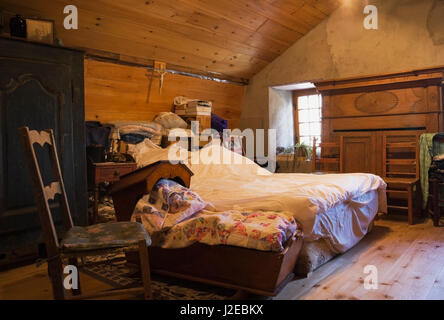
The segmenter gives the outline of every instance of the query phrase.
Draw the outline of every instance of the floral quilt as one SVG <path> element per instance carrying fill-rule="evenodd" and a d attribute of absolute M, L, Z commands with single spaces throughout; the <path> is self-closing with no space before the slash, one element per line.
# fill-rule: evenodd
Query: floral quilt
<path fill-rule="evenodd" d="M 175 225 L 170 229 L 160 231 L 152 235 L 154 245 L 166 248 L 181 248 L 186 247 L 196 242 L 212 245 L 230 245 L 266 251 L 274 251 L 278 252 L 283 250 L 287 242 L 298 228 L 298 225 L 289 213 L 268 211 L 247 211 L 231 210 L 223 212 L 216 212 L 203 210 L 193 217 Z M 143 225 L 146 220 L 142 220 Z"/>
<path fill-rule="evenodd" d="M 285 212 L 250 210 L 230 210 L 222 212 L 218 212 L 209 204 L 200 198 L 198 194 L 186 188 L 171 180 L 161 179 L 156 184 L 148 195 L 139 200 L 136 205 L 131 221 L 140 221 L 151 236 L 154 245 L 166 248 L 182 248 L 197 242 L 213 245 L 230 245 L 266 251 L 282 251 L 287 240 L 291 238 L 298 226 L 291 213 Z"/>

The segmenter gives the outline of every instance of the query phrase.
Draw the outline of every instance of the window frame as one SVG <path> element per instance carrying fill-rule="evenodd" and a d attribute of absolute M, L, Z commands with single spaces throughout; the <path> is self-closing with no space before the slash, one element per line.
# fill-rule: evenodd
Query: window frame
<path fill-rule="evenodd" d="M 308 89 L 306 90 L 298 90 L 293 92 L 293 113 L 294 135 L 294 144 L 300 143 L 300 137 L 301 139 L 299 127 L 300 129 L 299 113 L 298 98 L 302 96 L 319 95 L 321 98 L 321 107 L 320 105 L 321 113 L 321 117 L 320 121 L 321 127 L 321 140 L 322 138 L 322 125 L 323 101 L 323 97 L 321 93 L 315 89 Z"/>

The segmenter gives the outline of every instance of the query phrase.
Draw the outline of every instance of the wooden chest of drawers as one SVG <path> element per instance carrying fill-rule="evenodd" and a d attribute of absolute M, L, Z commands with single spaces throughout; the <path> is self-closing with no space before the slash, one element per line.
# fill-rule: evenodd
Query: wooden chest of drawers
<path fill-rule="evenodd" d="M 129 173 L 136 170 L 137 166 L 135 162 L 125 163 L 105 162 L 103 163 L 91 163 L 89 170 L 89 178 L 94 186 L 94 202 L 92 223 L 97 222 L 98 210 L 99 184 L 105 182 L 114 182 L 119 181 L 121 176 Z"/>
<path fill-rule="evenodd" d="M 137 168 L 135 163 L 117 163 L 112 162 L 108 163 L 97 163 L 93 164 L 93 183 L 98 184 L 104 182 L 114 182 L 120 180 L 120 176 L 124 175 L 133 171 Z"/>

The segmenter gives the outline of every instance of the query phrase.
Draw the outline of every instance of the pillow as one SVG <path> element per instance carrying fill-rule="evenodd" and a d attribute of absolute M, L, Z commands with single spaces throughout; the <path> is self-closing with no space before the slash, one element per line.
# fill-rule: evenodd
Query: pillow
<path fill-rule="evenodd" d="M 149 195 L 146 195 L 140 199 L 136 205 L 132 220 L 134 221 L 139 217 L 149 233 L 157 231 L 166 230 L 181 222 L 190 218 L 198 212 L 207 207 L 207 203 L 201 199 L 198 194 L 172 180 L 162 179 L 156 183 Z"/>
<path fill-rule="evenodd" d="M 160 124 L 166 129 L 179 128 L 183 128 L 183 129 L 187 128 L 187 124 L 181 117 L 174 113 L 170 112 L 162 112 L 157 115 L 156 116 L 153 121 Z"/>
<path fill-rule="evenodd" d="M 149 146 L 141 143 L 133 147 L 128 149 L 127 153 L 133 157 L 137 164 L 138 168 L 140 168 L 162 160 L 173 160 L 177 161 L 186 160 L 188 155 L 184 149 L 184 151 L 180 151 L 175 144 L 172 144 L 166 148 L 162 148 L 158 146 L 150 144 Z"/>

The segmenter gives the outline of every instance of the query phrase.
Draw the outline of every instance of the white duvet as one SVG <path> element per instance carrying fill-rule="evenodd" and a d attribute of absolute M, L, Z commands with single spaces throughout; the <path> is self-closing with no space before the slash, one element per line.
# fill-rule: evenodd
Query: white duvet
<path fill-rule="evenodd" d="M 378 212 L 386 213 L 386 206 L 385 183 L 380 177 L 370 174 L 357 173 L 353 174 L 273 174 L 257 165 L 253 161 L 234 153 L 214 143 L 209 147 L 201 149 L 199 154 L 193 152 L 188 159 L 188 165 L 194 174 L 191 181 L 191 189 L 196 192 L 205 200 L 212 203 L 217 211 L 221 211 L 233 209 L 242 210 L 257 210 L 286 211 L 291 212 L 294 218 L 302 225 L 306 242 L 324 238 L 334 252 L 341 253 L 352 247 L 367 233 L 370 223 Z M 170 149 L 154 150 L 153 149 L 133 155 L 140 167 L 162 159 L 167 160 Z M 223 157 L 232 159 L 232 164 L 221 164 Z M 199 157 L 200 162 L 194 161 Z"/>

